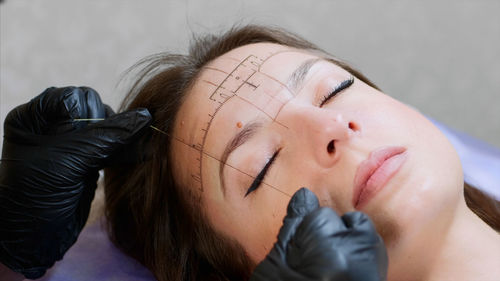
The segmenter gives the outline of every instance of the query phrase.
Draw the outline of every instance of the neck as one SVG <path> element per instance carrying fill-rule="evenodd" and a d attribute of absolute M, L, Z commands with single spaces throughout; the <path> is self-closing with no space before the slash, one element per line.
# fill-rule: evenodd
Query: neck
<path fill-rule="evenodd" d="M 426 280 L 430 281 L 445 280 L 497 280 L 500 275 L 500 234 L 491 228 L 471 211 L 463 202 L 457 209 L 457 214 L 454 220 L 450 226 L 444 240 L 444 243 L 437 253 L 436 261 Z"/>

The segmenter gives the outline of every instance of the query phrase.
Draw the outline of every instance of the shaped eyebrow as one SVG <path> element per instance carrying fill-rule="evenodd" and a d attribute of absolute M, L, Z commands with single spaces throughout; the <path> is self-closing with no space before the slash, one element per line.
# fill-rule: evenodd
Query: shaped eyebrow
<path fill-rule="evenodd" d="M 258 130 L 263 124 L 259 121 L 251 121 L 244 126 L 237 134 L 232 137 L 228 144 L 225 148 L 221 158 L 219 170 L 219 177 L 221 180 L 221 187 L 224 198 L 226 193 L 225 181 L 223 176 L 224 172 L 225 164 L 230 154 L 237 148 L 242 145 L 254 136 Z M 290 75 L 287 80 L 286 84 L 288 88 L 294 96 L 298 93 L 302 86 L 308 73 L 313 66 L 318 62 L 325 60 L 322 58 L 311 58 L 301 63 Z"/>
<path fill-rule="evenodd" d="M 219 176 L 221 180 L 221 186 L 224 197 L 226 192 L 224 177 L 223 176 L 223 172 L 226 165 L 225 164 L 230 154 L 237 148 L 242 145 L 254 136 L 258 130 L 263 124 L 259 121 L 252 121 L 246 124 L 245 124 L 243 128 L 235 135 L 233 137 L 228 143 L 228 144 L 225 148 L 221 158 L 219 172 Z"/>
<path fill-rule="evenodd" d="M 325 60 L 322 58 L 311 58 L 301 63 L 301 65 L 296 69 L 294 71 L 288 78 L 286 84 L 289 90 L 291 90 L 293 95 L 295 96 L 299 92 L 302 87 L 306 77 L 311 68 L 317 63 L 317 62 Z"/>

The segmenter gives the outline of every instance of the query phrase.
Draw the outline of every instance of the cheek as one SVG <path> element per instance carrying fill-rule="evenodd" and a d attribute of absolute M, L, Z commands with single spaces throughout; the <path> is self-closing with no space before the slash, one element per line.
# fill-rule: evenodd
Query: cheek
<path fill-rule="evenodd" d="M 378 231 L 384 236 L 384 240 L 391 246 L 398 245 L 398 248 L 411 247 L 408 245 L 421 244 L 421 237 L 439 232 L 440 226 L 445 225 L 450 221 L 454 210 L 462 198 L 463 180 L 463 173 L 458 155 L 451 144 L 443 134 L 429 121 L 424 116 L 410 108 L 399 106 L 394 112 L 401 116 L 395 124 L 400 130 L 386 134 L 387 139 L 392 139 L 407 147 L 410 154 L 409 160 L 392 183 L 391 188 L 385 190 L 380 197 L 382 203 L 368 212 L 376 223 Z"/>
<path fill-rule="evenodd" d="M 443 224 L 450 219 L 450 214 L 460 201 L 463 187 L 463 173 L 458 155 L 449 141 L 427 118 L 417 111 L 388 96 L 376 92 L 369 95 L 363 95 L 364 103 L 359 103 L 358 111 L 354 113 L 360 118 L 363 134 L 358 140 L 360 145 L 368 144 L 372 147 L 383 145 L 401 145 L 407 147 L 411 156 L 405 166 L 391 182 L 390 188 L 385 188 L 377 197 L 377 204 L 373 204 L 365 210 L 376 223 L 378 231 L 383 235 L 386 242 L 393 242 L 397 244 L 404 240 L 413 245 L 418 238 L 414 235 L 421 233 L 434 233 L 434 229 L 439 229 L 438 224 Z"/>
<path fill-rule="evenodd" d="M 268 186 L 263 185 L 255 192 L 247 197 L 251 205 L 251 212 L 245 215 L 246 219 L 242 221 L 243 235 L 248 235 L 248 238 L 241 241 L 253 261 L 260 262 L 267 255 L 277 240 L 277 236 L 282 225 L 283 218 L 286 214 L 286 209 L 290 198 L 284 195 L 279 191 Z"/>
<path fill-rule="evenodd" d="M 207 210 L 209 218 L 214 228 L 228 237 L 237 241 L 245 250 L 250 258 L 256 262 L 260 262 L 270 251 L 277 239 L 277 235 L 282 224 L 282 220 L 286 213 L 286 207 L 290 199 L 273 189 L 264 185 L 249 195 L 245 198 L 239 198 L 228 196 L 225 202 L 207 202 Z"/>
<path fill-rule="evenodd" d="M 380 138 L 382 142 L 406 146 L 412 155 L 412 168 L 415 175 L 422 174 L 422 180 L 433 180 L 436 186 L 451 187 L 455 187 L 459 184 L 463 183 L 463 174 L 462 169 L 458 155 L 451 143 L 439 129 L 421 113 L 389 97 L 384 95 L 385 102 L 380 104 L 380 113 L 373 114 L 372 123 L 375 130 L 369 133 L 375 139 Z"/>
<path fill-rule="evenodd" d="M 408 122 L 413 130 L 409 131 L 409 146 L 414 152 L 415 162 L 414 162 L 416 173 L 421 173 L 424 180 L 433 186 L 433 190 L 437 195 L 441 192 L 446 193 L 450 198 L 454 194 L 459 194 L 459 190 L 463 185 L 463 172 L 459 157 L 453 146 L 443 133 L 421 114 L 410 109 L 408 114 L 409 118 Z"/>

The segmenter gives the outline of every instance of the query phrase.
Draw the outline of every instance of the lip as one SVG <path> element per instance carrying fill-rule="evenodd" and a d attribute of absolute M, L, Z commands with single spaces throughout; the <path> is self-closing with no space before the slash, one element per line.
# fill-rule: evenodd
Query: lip
<path fill-rule="evenodd" d="M 398 146 L 392 146 L 390 147 L 384 147 L 372 151 L 367 159 L 361 162 L 357 169 L 354 179 L 354 185 L 352 201 L 353 206 L 357 209 L 361 209 L 365 205 L 374 197 L 399 170 L 404 163 L 407 157 L 406 148 Z"/>

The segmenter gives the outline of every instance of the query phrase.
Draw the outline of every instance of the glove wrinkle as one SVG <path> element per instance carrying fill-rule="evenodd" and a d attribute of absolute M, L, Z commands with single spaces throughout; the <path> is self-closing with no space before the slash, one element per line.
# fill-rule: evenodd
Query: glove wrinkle
<path fill-rule="evenodd" d="M 0 231 L 0 262 L 15 271 L 23 274 L 28 278 L 39 278 L 58 260 L 62 259 L 65 253 L 76 241 L 87 220 L 97 184 L 98 171 L 104 167 L 104 161 L 147 130 L 152 118 L 147 109 L 139 109 L 112 116 L 112 109 L 102 103 L 98 94 L 90 88 L 65 87 L 67 88 L 49 88 L 26 104 L 21 105 L 9 112 L 5 121 L 4 142 L 0 164 Z M 75 118 L 103 118 L 109 118 L 101 122 L 73 122 Z M 121 150 L 122 154 L 127 154 L 128 150 Z"/>
<path fill-rule="evenodd" d="M 269 254 L 254 270 L 251 280 L 283 280 L 302 281 L 306 280 L 353 281 L 386 281 L 387 265 L 387 256 L 384 244 L 368 217 L 364 214 L 359 212 L 348 213 L 340 218 L 333 209 L 325 207 L 320 208 L 315 194 L 306 189 L 300 189 L 290 200 L 286 215 L 278 236 L 278 240 Z"/>

